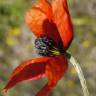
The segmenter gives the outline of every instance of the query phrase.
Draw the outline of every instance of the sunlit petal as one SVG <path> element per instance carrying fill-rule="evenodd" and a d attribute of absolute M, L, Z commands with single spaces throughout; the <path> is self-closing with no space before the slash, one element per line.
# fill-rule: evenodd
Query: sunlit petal
<path fill-rule="evenodd" d="M 53 0 L 52 5 L 53 12 L 54 20 L 57 26 L 58 30 L 63 42 L 64 47 L 66 50 L 69 46 L 72 40 L 73 36 L 73 27 L 71 22 L 70 15 L 68 9 L 67 0 Z"/>
<path fill-rule="evenodd" d="M 28 60 L 24 62 L 15 69 L 9 78 L 9 80 L 7 84 L 4 89 L 6 91 L 14 86 L 18 83 L 25 80 L 30 80 L 31 79 L 32 80 L 40 78 L 44 76 L 45 74 L 45 67 L 49 59 L 50 58 L 44 57 L 46 58 L 42 57 L 41 58 L 37 58 L 29 60 Z"/>
<path fill-rule="evenodd" d="M 68 63 L 66 57 L 64 56 L 54 56 L 56 57 L 51 57 L 50 61 L 49 62 L 46 66 L 46 75 L 48 79 L 48 83 L 38 92 L 36 96 L 48 96 L 48 95 L 56 85 L 61 78 L 64 74 L 66 71 L 68 67 Z"/>

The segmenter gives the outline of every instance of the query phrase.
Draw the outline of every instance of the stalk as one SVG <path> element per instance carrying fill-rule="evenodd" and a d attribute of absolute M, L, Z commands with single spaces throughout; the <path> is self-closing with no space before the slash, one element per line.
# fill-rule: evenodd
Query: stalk
<path fill-rule="evenodd" d="M 70 62 L 72 64 L 76 71 L 78 75 L 82 88 L 84 96 L 90 96 L 87 86 L 85 78 L 82 70 L 79 63 L 77 61 L 69 52 L 66 52 L 66 55 Z"/>

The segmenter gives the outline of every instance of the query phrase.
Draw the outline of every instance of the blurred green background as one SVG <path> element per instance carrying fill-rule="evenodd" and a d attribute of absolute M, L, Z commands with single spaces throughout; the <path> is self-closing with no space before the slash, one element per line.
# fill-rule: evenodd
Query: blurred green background
<path fill-rule="evenodd" d="M 35 38 L 31 32 L 28 32 L 29 30 L 24 22 L 24 15 L 26 11 L 29 8 L 31 8 L 31 6 L 35 0 L 0 0 L 0 90 L 3 88 L 7 81 L 8 77 L 12 71 L 21 61 L 29 59 L 37 56 L 33 43 Z M 96 48 L 96 0 L 68 0 L 73 23 L 74 27 L 74 34 L 75 36 L 73 41 L 69 49 L 71 52 L 73 54 L 80 64 L 84 73 L 91 96 L 96 96 Z M 65 75 L 60 81 L 56 87 L 50 95 L 51 96 L 83 96 L 81 86 L 78 77 L 74 68 L 70 65 L 68 70 Z M 46 82 L 46 80 L 42 79 L 43 80 L 31 81 L 26 81 L 19 84 L 11 90 L 9 91 L 7 96 L 34 96 L 34 95 Z M 0 92 L 0 96 L 4 96 L 1 94 Z"/>

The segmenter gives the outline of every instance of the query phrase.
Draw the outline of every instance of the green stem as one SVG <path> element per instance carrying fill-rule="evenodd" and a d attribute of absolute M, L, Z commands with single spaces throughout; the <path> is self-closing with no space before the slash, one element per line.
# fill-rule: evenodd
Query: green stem
<path fill-rule="evenodd" d="M 87 86 L 86 81 L 81 68 L 80 65 L 72 55 L 68 52 L 66 52 L 66 55 L 70 62 L 74 67 L 77 72 L 78 76 L 79 77 L 82 88 L 84 96 L 90 96 L 89 93 Z"/>

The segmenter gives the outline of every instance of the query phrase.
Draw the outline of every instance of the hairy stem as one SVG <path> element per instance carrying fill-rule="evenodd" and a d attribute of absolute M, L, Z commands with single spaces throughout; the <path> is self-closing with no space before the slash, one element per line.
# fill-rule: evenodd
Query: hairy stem
<path fill-rule="evenodd" d="M 66 55 L 70 62 L 74 67 L 77 73 L 80 80 L 80 81 L 82 88 L 84 96 L 90 96 L 89 93 L 86 82 L 84 75 L 80 66 L 80 65 L 72 55 L 68 52 L 67 51 Z"/>

